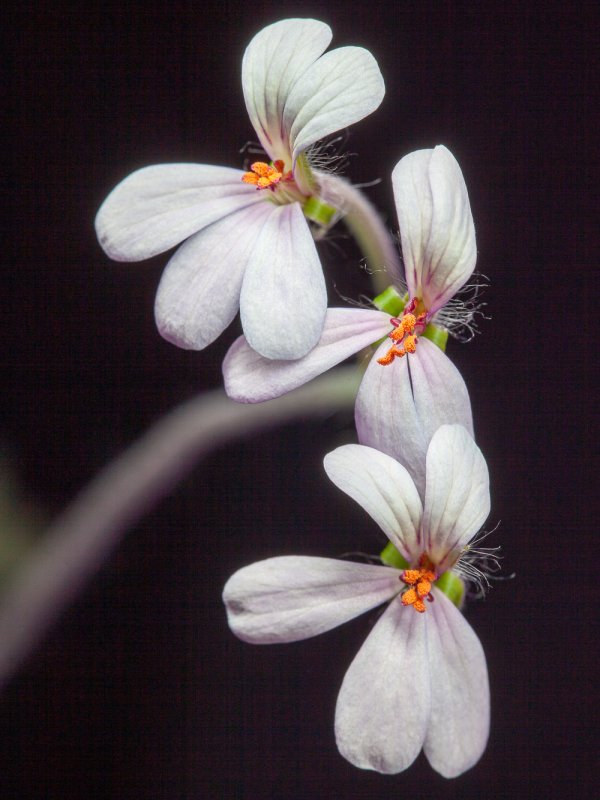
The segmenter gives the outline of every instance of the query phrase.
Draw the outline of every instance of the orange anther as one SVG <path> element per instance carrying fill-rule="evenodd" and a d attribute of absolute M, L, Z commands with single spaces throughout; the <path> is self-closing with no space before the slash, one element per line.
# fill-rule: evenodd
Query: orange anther
<path fill-rule="evenodd" d="M 417 320 L 413 314 L 408 313 L 403 316 L 402 321 L 403 328 L 406 333 L 410 333 L 414 330 Z"/>
<path fill-rule="evenodd" d="M 417 337 L 412 334 L 405 338 L 403 344 L 406 352 L 414 353 L 416 351 Z"/>
<path fill-rule="evenodd" d="M 388 365 L 393 362 L 394 355 L 390 352 L 392 351 L 388 351 L 388 353 L 377 360 L 379 364 L 384 365 Z"/>
<path fill-rule="evenodd" d="M 406 606 L 411 605 L 417 612 L 422 613 L 426 611 L 426 607 L 423 600 L 429 598 L 432 587 L 432 583 L 438 578 L 434 571 L 430 569 L 432 565 L 428 557 L 423 553 L 419 563 L 421 568 L 404 570 L 400 576 L 400 578 L 409 588 L 402 594 L 401 599 L 402 604 Z"/>
<path fill-rule="evenodd" d="M 416 591 L 412 587 L 402 594 L 401 601 L 403 605 L 414 605 L 418 599 Z"/>
<path fill-rule="evenodd" d="M 382 358 L 377 359 L 379 364 L 388 365 L 393 361 L 395 357 L 401 358 L 407 354 L 416 352 L 417 337 L 414 333 L 415 327 L 425 319 L 425 314 L 420 315 L 418 318 L 413 314 L 407 311 L 402 318 L 390 320 L 394 327 L 388 336 L 395 343 Z"/>
<path fill-rule="evenodd" d="M 245 183 L 256 185 L 257 189 L 274 188 L 282 179 L 287 181 L 292 179 L 291 172 L 283 177 L 283 161 L 277 161 L 271 166 L 263 162 L 256 162 L 251 165 L 251 172 L 245 172 L 241 179 Z"/>
<path fill-rule="evenodd" d="M 266 177 L 277 170 L 263 162 L 256 162 L 251 165 L 251 170 L 258 175 L 262 177 Z"/>
<path fill-rule="evenodd" d="M 389 364 L 393 361 L 395 357 L 401 357 L 405 355 L 405 350 L 401 347 L 392 346 L 385 355 L 378 359 L 377 360 L 379 364 L 385 365 Z"/>
<path fill-rule="evenodd" d="M 421 570 L 411 569 L 413 570 L 406 570 L 402 573 L 401 580 L 408 585 L 412 585 L 416 583 L 419 579 L 421 575 Z"/>

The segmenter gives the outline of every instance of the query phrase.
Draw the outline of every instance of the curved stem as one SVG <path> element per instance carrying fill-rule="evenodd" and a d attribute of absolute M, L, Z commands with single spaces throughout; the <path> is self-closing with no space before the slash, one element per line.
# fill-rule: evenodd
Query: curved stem
<path fill-rule="evenodd" d="M 165 416 L 139 440 L 100 472 L 48 529 L 39 545 L 14 575 L 12 583 L 7 587 L 0 606 L 0 687 L 34 648 L 68 603 L 72 600 L 115 547 L 126 530 L 170 492 L 198 460 L 223 445 L 298 419 L 324 416 L 345 407 L 352 407 L 360 380 L 360 372 L 353 367 L 338 368 L 281 398 L 255 405 L 238 404 L 228 398 L 222 390 L 211 391 L 183 404 Z"/>
<path fill-rule="evenodd" d="M 321 197 L 342 211 L 343 219 L 364 255 L 371 273 L 375 294 L 381 293 L 390 283 L 402 286 L 404 284 L 397 246 L 381 219 L 379 213 L 363 193 L 346 180 L 338 176 L 325 173 L 318 173 L 318 178 L 321 189 Z"/>

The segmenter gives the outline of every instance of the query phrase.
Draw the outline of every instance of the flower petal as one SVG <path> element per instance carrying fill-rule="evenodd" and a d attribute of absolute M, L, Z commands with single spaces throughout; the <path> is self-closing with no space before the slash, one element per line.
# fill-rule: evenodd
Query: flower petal
<path fill-rule="evenodd" d="M 95 222 L 96 232 L 101 245 L 109 257 L 118 261 L 140 261 L 165 251 L 207 226 L 233 212 L 264 199 L 256 189 L 242 182 L 240 170 L 216 166 L 192 164 L 163 164 L 143 168 L 131 174 L 115 187 L 99 209 Z"/>
<path fill-rule="evenodd" d="M 289 131 L 290 143 L 294 163 L 300 153 L 317 141 L 364 118 L 379 106 L 385 93 L 384 81 L 376 61 L 369 51 L 359 47 L 342 47 L 327 53 L 320 58 L 299 78 L 292 88 L 286 103 L 283 118 L 284 128 Z"/>
<path fill-rule="evenodd" d="M 262 225 L 271 212 L 271 204 L 261 203 L 230 215 L 193 236 L 179 248 L 168 263 L 160 281 L 155 302 L 155 318 L 159 331 L 164 338 L 182 348 L 200 350 L 215 340 L 234 318 L 239 308 L 239 299 L 244 272 Z"/>
<path fill-rule="evenodd" d="M 458 423 L 472 433 L 472 413 L 467 388 L 458 370 L 441 350 L 426 338 L 420 337 L 415 352 L 384 366 L 376 362 L 390 347 L 389 341 L 382 343 L 369 364 L 358 392 L 355 413 L 359 442 L 389 454 L 408 469 L 422 497 L 425 491 L 425 465 L 428 446 L 432 436 L 440 425 Z"/>
<path fill-rule="evenodd" d="M 406 469 L 391 457 L 372 448 L 359 445 L 344 445 L 325 455 L 324 466 L 330 479 L 343 491 L 359 503 L 382 529 L 394 545 L 410 563 L 420 552 L 418 536 L 422 515 L 422 504 L 414 483 Z"/>
<path fill-rule="evenodd" d="M 443 306 L 466 282 L 474 270 L 476 259 L 475 231 L 465 182 L 456 158 L 441 144 L 434 149 L 416 151 L 404 157 L 393 170 L 392 180 L 400 228 L 407 283 L 411 297 L 422 296 L 426 308 L 433 313 Z"/>
<path fill-rule="evenodd" d="M 435 602 L 427 606 L 427 615 L 435 624 L 427 626 L 427 649 L 432 682 L 432 700 L 430 721 L 424 745 L 424 752 L 432 767 L 446 778 L 456 777 L 474 765 L 480 758 L 485 748 L 489 732 L 490 710 L 489 687 L 485 655 L 479 639 L 459 611 L 445 595 L 434 588 Z"/>
<path fill-rule="evenodd" d="M 264 357 L 272 359 L 297 359 L 307 354 L 318 342 L 322 332 L 327 308 L 327 297 L 322 268 L 308 225 L 298 203 L 282 206 L 273 206 L 250 255 L 241 291 L 240 304 L 242 326 L 249 345 Z"/>
<path fill-rule="evenodd" d="M 341 754 L 353 764 L 361 768 L 376 770 L 383 773 L 397 773 L 407 768 L 417 756 L 423 744 L 431 709 L 431 690 L 426 645 L 427 614 L 419 614 L 393 600 L 372 631 L 347 671 L 337 701 L 335 723 L 337 745 Z"/>
<path fill-rule="evenodd" d="M 294 83 L 327 48 L 332 38 L 331 28 L 324 23 L 313 19 L 285 19 L 267 26 L 254 37 L 245 51 L 242 64 L 242 84 L 246 106 L 250 119 L 263 147 L 273 160 L 282 159 L 287 162 L 287 167 L 291 168 L 291 156 L 287 131 L 283 129 L 282 120 L 287 98 Z"/>
<path fill-rule="evenodd" d="M 233 575 L 225 585 L 223 596 L 231 629 L 240 639 L 257 644 L 297 641 L 323 633 L 381 604 L 399 592 L 398 571 L 391 568 L 316 557 L 289 556 L 273 558 L 244 567 Z"/>
<path fill-rule="evenodd" d="M 459 552 L 480 528 L 490 512 L 489 474 L 485 459 L 469 433 L 459 425 L 443 425 L 433 436 L 427 453 L 426 470 L 426 488 L 423 519 L 423 528 L 427 540 L 426 547 L 433 560 L 443 568 L 451 565 Z"/>
<path fill-rule="evenodd" d="M 303 384 L 361 350 L 383 336 L 389 328 L 389 317 L 381 312 L 369 309 L 334 309 L 327 310 L 323 331 L 318 344 L 303 358 L 293 361 L 272 360 L 263 358 L 251 348 L 244 337 L 239 337 L 230 348 L 223 363 L 223 371 L 226 393 L 238 402 L 260 402 L 280 396 Z"/>

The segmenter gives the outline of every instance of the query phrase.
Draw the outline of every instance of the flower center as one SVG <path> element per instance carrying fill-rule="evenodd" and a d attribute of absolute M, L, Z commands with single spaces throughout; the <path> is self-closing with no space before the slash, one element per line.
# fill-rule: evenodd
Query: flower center
<path fill-rule="evenodd" d="M 377 360 L 383 366 L 391 364 L 396 357 L 400 358 L 407 354 L 416 352 L 417 337 L 424 329 L 426 325 L 427 311 L 424 306 L 422 300 L 413 299 L 405 308 L 402 318 L 392 318 L 390 321 L 394 328 L 389 335 L 393 343 L 386 354 Z"/>
<path fill-rule="evenodd" d="M 422 613 L 426 611 L 425 600 L 433 601 L 433 596 L 431 593 L 432 583 L 436 581 L 438 577 L 434 570 L 433 565 L 427 555 L 423 554 L 420 559 L 418 569 L 412 569 L 404 570 L 399 579 L 408 587 L 401 596 L 401 601 L 404 606 L 412 606 L 415 611 Z"/>
<path fill-rule="evenodd" d="M 264 189 L 269 189 L 273 192 L 280 181 L 290 182 L 294 179 L 291 170 L 284 174 L 284 162 L 281 160 L 277 160 L 270 165 L 263 162 L 256 162 L 251 165 L 251 171 L 244 173 L 241 180 L 246 183 L 251 184 L 256 186 L 257 190 Z"/>

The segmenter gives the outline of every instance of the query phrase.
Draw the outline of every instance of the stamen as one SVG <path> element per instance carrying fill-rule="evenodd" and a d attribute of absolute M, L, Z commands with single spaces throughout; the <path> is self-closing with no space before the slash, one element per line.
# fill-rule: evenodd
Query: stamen
<path fill-rule="evenodd" d="M 419 564 L 420 568 L 404 570 L 400 576 L 400 580 L 406 584 L 409 588 L 402 594 L 401 599 L 402 604 L 406 606 L 412 606 L 415 611 L 422 613 L 426 611 L 424 600 L 433 601 L 433 595 L 431 594 L 432 584 L 437 578 L 436 574 L 433 570 L 433 566 L 427 555 L 422 554 Z"/>
<path fill-rule="evenodd" d="M 421 570 L 416 570 L 405 570 L 401 576 L 401 580 L 408 585 L 415 585 L 421 576 Z"/>
<path fill-rule="evenodd" d="M 256 162 L 251 165 L 251 171 L 244 173 L 241 180 L 246 183 L 255 185 L 257 189 L 263 189 L 268 188 L 273 191 L 280 181 L 291 181 L 293 178 L 291 171 L 284 175 L 284 161 L 278 160 L 269 165 L 263 162 Z"/>
<path fill-rule="evenodd" d="M 417 301 L 413 299 L 407 306 L 402 318 L 392 318 L 390 322 L 394 328 L 388 336 L 392 340 L 393 344 L 385 355 L 377 360 L 380 365 L 389 365 L 396 357 L 400 358 L 409 353 L 413 353 L 416 351 L 417 337 L 414 330 L 418 327 L 424 327 L 426 318 L 426 310 L 417 317 L 411 312 L 417 304 Z"/>
<path fill-rule="evenodd" d="M 416 350 L 417 337 L 414 335 L 410 335 L 405 338 L 404 343 L 404 347 L 406 352 L 414 353 Z"/>
<path fill-rule="evenodd" d="M 418 601 L 417 593 L 413 587 L 404 592 L 401 598 L 402 605 L 413 605 Z"/>

